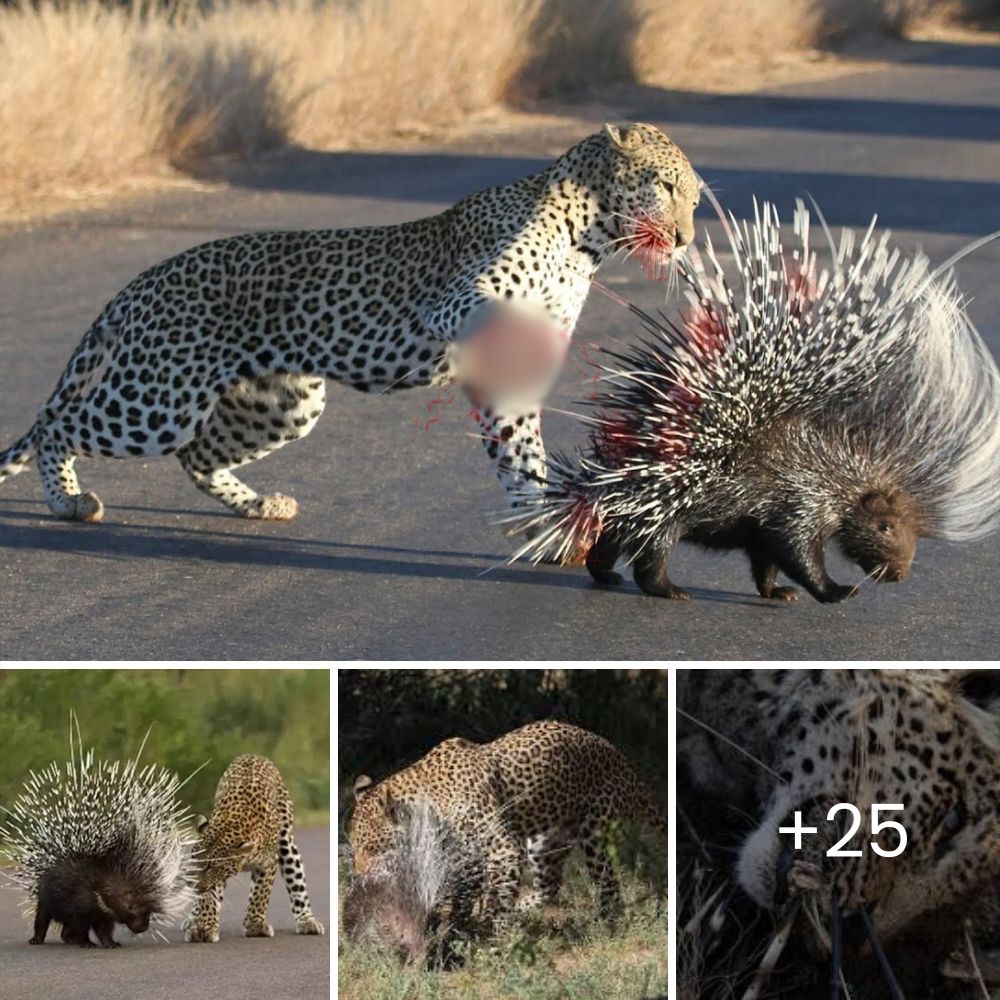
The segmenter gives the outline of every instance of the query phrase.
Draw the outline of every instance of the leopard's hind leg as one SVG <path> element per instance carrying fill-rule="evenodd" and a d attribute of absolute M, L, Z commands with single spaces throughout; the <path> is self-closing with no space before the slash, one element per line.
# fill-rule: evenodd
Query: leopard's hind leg
<path fill-rule="evenodd" d="M 286 520 L 296 516 L 299 507 L 294 499 L 279 493 L 260 495 L 234 475 L 231 470 L 260 458 L 309 433 L 322 413 L 325 403 L 325 383 L 321 377 L 297 375 L 266 375 L 240 382 L 221 397 L 197 437 L 177 452 L 182 465 L 199 489 L 246 518 Z"/>

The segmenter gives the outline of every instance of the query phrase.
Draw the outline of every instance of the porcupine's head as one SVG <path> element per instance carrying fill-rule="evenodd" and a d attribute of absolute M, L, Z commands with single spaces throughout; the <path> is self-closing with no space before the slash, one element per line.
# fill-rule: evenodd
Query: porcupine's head
<path fill-rule="evenodd" d="M 912 501 L 902 492 L 889 490 L 868 492 L 849 510 L 836 537 L 839 545 L 845 555 L 860 566 L 866 574 L 881 582 L 897 582 L 906 579 L 912 565 L 920 532 L 920 522 Z"/>
<path fill-rule="evenodd" d="M 474 838 L 459 836 L 450 823 L 439 815 L 425 796 L 419 794 L 413 802 L 398 801 L 394 808 L 396 822 L 386 847 L 359 873 L 356 869 L 343 905 L 343 924 L 346 936 L 363 944 L 392 951 L 403 963 L 427 958 L 436 944 L 443 944 L 450 931 L 469 932 L 472 901 L 482 892 L 485 869 L 482 845 Z"/>
<path fill-rule="evenodd" d="M 111 870 L 100 875 L 96 891 L 96 898 L 98 907 L 132 932 L 138 934 L 148 930 L 151 918 L 155 911 L 156 901 L 131 879 L 126 871 Z"/>
<path fill-rule="evenodd" d="M 600 233 L 600 254 L 606 256 L 618 251 L 637 255 L 650 277 L 662 277 L 670 257 L 694 239 L 694 212 L 700 200 L 700 182 L 682 150 L 660 130 L 648 124 L 637 123 L 618 127 L 608 124 L 603 131 L 587 138 L 564 154 L 556 166 L 556 179 L 586 188 L 597 202 L 599 218 L 574 220 L 581 226 L 595 226 Z"/>
<path fill-rule="evenodd" d="M 194 900 L 189 885 L 192 873 L 194 838 L 190 829 L 190 814 L 176 797 L 182 782 L 174 772 L 152 764 L 140 769 L 137 758 L 124 762 L 95 761 L 93 751 L 81 752 L 78 727 L 71 734 L 71 760 L 65 766 L 55 762 L 40 772 L 32 774 L 0 825 L 0 839 L 4 852 L 16 865 L 9 878 L 24 890 L 29 907 L 43 890 L 68 899 L 70 908 L 81 886 L 95 893 L 97 906 L 136 933 L 146 932 L 152 921 L 168 923 Z"/>

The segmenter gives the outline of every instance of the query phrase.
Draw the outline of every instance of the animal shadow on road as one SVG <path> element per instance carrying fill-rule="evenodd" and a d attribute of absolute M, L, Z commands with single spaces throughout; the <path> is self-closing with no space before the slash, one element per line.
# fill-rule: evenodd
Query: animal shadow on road
<path fill-rule="evenodd" d="M 5 510 L 9 502 L 0 502 L 0 549 L 42 551 L 124 561 L 191 561 L 349 573 L 553 587 L 575 590 L 598 589 L 618 598 L 646 599 L 636 588 L 592 588 L 585 572 L 580 567 L 510 566 L 503 554 L 420 549 L 256 534 L 260 522 L 246 522 L 220 514 L 234 525 L 231 531 L 107 522 L 86 525 L 41 520 L 38 515 Z M 694 589 L 693 594 L 700 600 L 771 607 L 771 603 L 740 593 Z"/>

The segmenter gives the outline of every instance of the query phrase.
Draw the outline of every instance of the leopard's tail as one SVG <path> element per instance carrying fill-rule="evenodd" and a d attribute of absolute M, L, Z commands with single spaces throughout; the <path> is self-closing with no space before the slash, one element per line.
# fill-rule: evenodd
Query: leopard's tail
<path fill-rule="evenodd" d="M 28 432 L 0 454 L 0 482 L 24 471 L 33 460 L 36 450 L 36 437 L 39 430 L 56 419 L 66 404 L 80 398 L 93 385 L 111 354 L 116 342 L 121 322 L 122 308 L 117 298 L 103 312 L 83 338 L 71 357 L 55 389 L 38 415 L 36 422 Z"/>
<path fill-rule="evenodd" d="M 35 453 L 35 425 L 30 431 L 15 442 L 11 447 L 0 453 L 0 482 L 24 471 L 30 465 Z"/>

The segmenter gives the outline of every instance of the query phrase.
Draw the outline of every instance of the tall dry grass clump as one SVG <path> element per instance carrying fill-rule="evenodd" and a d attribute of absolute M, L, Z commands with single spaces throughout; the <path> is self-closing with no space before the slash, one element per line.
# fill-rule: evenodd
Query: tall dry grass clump
<path fill-rule="evenodd" d="M 18 0 L 0 8 L 0 215 L 13 198 L 105 186 L 212 154 L 250 156 L 289 143 L 331 148 L 374 144 L 400 132 L 430 131 L 497 104 L 557 91 L 575 92 L 616 80 L 638 80 L 667 87 L 700 89 L 708 70 L 770 61 L 787 51 L 814 46 L 829 35 L 878 26 L 899 32 L 911 18 L 935 8 L 964 11 L 995 5 L 997 0 L 580 0 L 222 0 L 134 0 L 131 6 L 105 0 Z"/>
<path fill-rule="evenodd" d="M 70 4 L 42 4 L 0 9 L 0 194 L 100 185 L 165 164 L 179 164 L 204 155 L 227 153 L 249 156 L 290 141 L 313 146 L 357 146 L 412 127 L 436 127 L 503 100 L 530 47 L 530 29 L 540 0 L 279 0 L 261 3 L 235 2 L 209 8 L 123 7 L 84 1 Z"/>
<path fill-rule="evenodd" d="M 698 77 L 711 70 L 716 78 L 730 66 L 763 65 L 785 53 L 815 46 L 823 36 L 829 0 L 756 0 L 744 3 L 731 0 L 701 0 L 697 3 L 664 3 L 659 0 L 635 0 L 642 24 L 634 43 L 634 65 L 637 76 L 644 81 L 665 86 L 698 89 Z"/>

